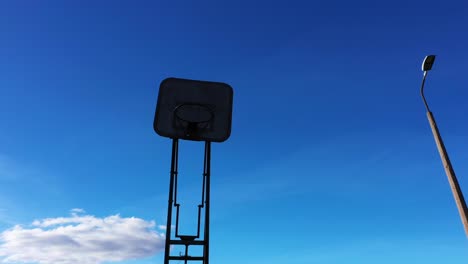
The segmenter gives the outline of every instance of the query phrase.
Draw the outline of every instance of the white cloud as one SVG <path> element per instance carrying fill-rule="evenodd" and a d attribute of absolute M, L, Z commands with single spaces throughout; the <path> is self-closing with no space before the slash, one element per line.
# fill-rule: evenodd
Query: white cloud
<path fill-rule="evenodd" d="M 80 208 L 74 208 L 70 210 L 71 214 L 80 214 L 85 213 L 85 210 Z"/>
<path fill-rule="evenodd" d="M 164 235 L 155 231 L 155 221 L 148 221 L 138 218 L 123 218 L 118 215 L 114 215 L 103 218 L 99 218 L 91 215 L 77 215 L 78 212 L 84 213 L 83 209 L 77 210 L 73 209 L 70 217 L 49 218 L 40 220 L 35 220 L 29 229 L 19 225 L 0 233 L 0 258 L 3 263 L 28 263 L 51 264 L 97 264 L 105 262 L 115 262 L 148 257 L 163 250 L 165 239 Z"/>
<path fill-rule="evenodd" d="M 167 230 L 167 226 L 165 225 L 158 225 L 158 229 L 166 231 L 164 230 Z M 175 227 L 175 225 L 171 225 L 171 229 L 174 229 Z"/>

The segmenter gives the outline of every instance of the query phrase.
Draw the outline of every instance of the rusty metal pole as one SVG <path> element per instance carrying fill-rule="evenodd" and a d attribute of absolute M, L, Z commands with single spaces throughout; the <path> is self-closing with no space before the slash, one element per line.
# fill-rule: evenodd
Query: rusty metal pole
<path fill-rule="evenodd" d="M 438 128 L 434 117 L 428 106 L 427 102 L 424 96 L 424 85 L 428 70 L 430 70 L 435 59 L 435 55 L 427 56 L 423 63 L 423 67 L 424 75 L 421 87 L 421 95 L 423 99 L 427 112 L 427 117 L 431 127 L 434 138 L 447 176 L 459 213 L 464 227 L 466 236 L 468 237 L 468 209 L 461 189 L 454 171 L 444 144 Z M 431 59 L 430 65 L 426 65 L 427 58 Z"/>
<path fill-rule="evenodd" d="M 464 197 L 453 168 L 446 150 L 445 146 L 441 137 L 436 123 L 432 113 L 427 111 L 427 117 L 431 126 L 432 132 L 444 167 L 457 207 L 467 236 L 468 238 L 468 209 Z"/>

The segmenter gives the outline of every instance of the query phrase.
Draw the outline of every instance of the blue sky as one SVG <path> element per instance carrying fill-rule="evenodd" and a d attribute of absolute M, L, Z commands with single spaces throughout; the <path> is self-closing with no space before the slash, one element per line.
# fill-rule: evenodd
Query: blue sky
<path fill-rule="evenodd" d="M 0 231 L 7 232 L 16 225 L 32 230 L 34 220 L 69 217 L 71 208 L 81 208 L 80 214 L 102 219 L 117 214 L 123 219 L 136 218 L 165 225 L 170 161 L 170 140 L 156 135 L 151 129 L 159 82 L 168 76 L 226 82 L 235 89 L 232 135 L 226 143 L 213 145 L 211 247 L 211 263 L 289 263 L 294 264 L 377 263 L 454 263 L 468 260 L 467 241 L 425 115 L 425 110 L 419 95 L 421 60 L 428 54 L 438 54 L 435 65 L 427 80 L 426 93 L 463 189 L 468 189 L 468 133 L 466 104 L 468 81 L 466 77 L 468 5 L 465 1 L 302 1 L 237 1 L 55 1 L 3 1 L 0 8 Z M 197 203 L 203 145 L 184 141 L 181 145 L 181 198 L 188 204 Z M 162 263 L 162 252 L 127 263 Z"/>

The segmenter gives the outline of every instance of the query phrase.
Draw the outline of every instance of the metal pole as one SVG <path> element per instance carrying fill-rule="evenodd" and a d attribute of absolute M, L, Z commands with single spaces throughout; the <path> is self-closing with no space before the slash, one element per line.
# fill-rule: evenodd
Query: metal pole
<path fill-rule="evenodd" d="M 210 207 L 210 178 L 211 156 L 211 142 L 206 141 L 208 142 L 205 142 L 205 174 L 204 172 L 206 179 L 206 194 L 205 203 L 206 207 L 205 212 L 205 218 L 204 239 L 205 244 L 204 247 L 204 263 L 202 264 L 209 264 L 209 229 Z"/>
<path fill-rule="evenodd" d="M 172 205 L 173 201 L 174 181 L 175 176 L 178 172 L 177 171 L 178 149 L 178 139 L 173 139 L 172 146 L 171 171 L 170 174 L 169 195 L 168 202 L 168 210 L 166 228 L 166 238 L 165 249 L 164 264 L 169 264 L 170 248 L 171 229 L 172 219 Z"/>
<path fill-rule="evenodd" d="M 451 163 L 444 144 L 432 112 L 428 111 L 427 115 L 432 131 L 444 168 L 449 181 L 454 198 L 467 236 L 468 238 L 468 209 L 461 189 Z"/>
<path fill-rule="evenodd" d="M 434 117 L 432 113 L 429 108 L 428 104 L 424 95 L 424 87 L 427 71 L 433 66 L 429 66 L 424 72 L 423 78 L 420 91 L 425 107 L 427 111 L 427 117 L 431 127 L 434 138 L 449 182 L 461 219 L 464 227 L 466 236 L 468 237 L 468 209 L 462 192 L 447 152 L 438 128 Z M 424 68 L 424 61 L 423 66 L 424 70 Z"/>

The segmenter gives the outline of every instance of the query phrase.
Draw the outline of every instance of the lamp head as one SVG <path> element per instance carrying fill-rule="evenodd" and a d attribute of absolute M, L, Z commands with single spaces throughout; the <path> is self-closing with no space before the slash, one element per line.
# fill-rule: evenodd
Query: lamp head
<path fill-rule="evenodd" d="M 422 71 L 426 72 L 427 71 L 431 70 L 432 67 L 435 60 L 436 55 L 430 55 L 426 56 L 422 64 Z"/>

